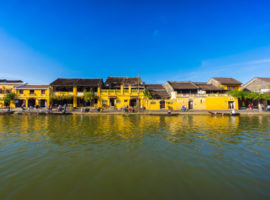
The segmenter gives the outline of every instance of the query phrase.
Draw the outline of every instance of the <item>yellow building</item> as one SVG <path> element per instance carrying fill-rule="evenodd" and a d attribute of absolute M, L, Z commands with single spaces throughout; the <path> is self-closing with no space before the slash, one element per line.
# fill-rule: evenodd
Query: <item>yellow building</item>
<path fill-rule="evenodd" d="M 149 92 L 151 94 L 151 98 L 144 101 L 144 106 L 146 110 L 175 110 L 177 109 L 177 105 L 175 100 L 170 100 L 170 96 L 165 87 L 161 84 L 146 84 L 145 87 Z"/>
<path fill-rule="evenodd" d="M 50 104 L 50 92 L 49 85 L 20 85 L 22 86 L 17 86 L 15 89 L 16 99 L 15 101 L 16 107 L 37 107 L 35 106 L 44 107 Z"/>
<path fill-rule="evenodd" d="M 237 80 L 233 78 L 221 78 L 213 77 L 215 78 L 211 78 L 208 82 L 208 84 L 211 84 L 217 87 L 222 88 L 227 91 L 230 90 L 235 90 L 240 91 L 241 89 L 241 87 L 242 83 Z"/>
<path fill-rule="evenodd" d="M 98 104 L 99 107 L 104 107 L 120 109 L 120 108 L 133 107 L 139 108 L 143 106 L 144 104 L 145 97 L 144 96 L 144 92 L 145 84 L 140 78 L 136 77 L 108 77 L 100 94 Z"/>
<path fill-rule="evenodd" d="M 13 101 L 9 104 L 11 105 L 5 105 L 4 99 L 3 101 L 5 95 L 11 93 L 15 93 L 15 87 L 19 86 L 24 84 L 23 81 L 19 80 L 12 80 L 0 79 L 0 108 L 2 108 L 6 106 L 11 106 L 9 107 L 14 108 L 15 106 L 15 101 Z"/>
<path fill-rule="evenodd" d="M 90 104 L 94 106 L 98 106 L 98 101 L 100 97 L 100 92 L 101 88 L 103 85 L 103 80 L 101 79 L 65 79 L 59 78 L 50 84 L 50 93 L 51 105 L 55 106 L 67 104 L 68 106 L 73 107 L 89 106 Z M 87 92 L 92 92 L 94 98 L 90 101 L 89 102 L 84 100 L 84 94 Z"/>
<path fill-rule="evenodd" d="M 143 105 L 144 95 L 144 84 L 139 78 L 121 77 L 108 77 L 104 84 L 102 79 L 64 79 L 60 78 L 56 80 L 50 84 L 51 90 L 51 102 L 54 106 L 67 104 L 72 107 L 92 106 L 97 107 L 109 108 L 118 109 L 128 107 L 134 107 Z M 85 92 L 93 92 L 94 98 L 89 102 L 85 101 Z"/>
<path fill-rule="evenodd" d="M 185 81 L 174 82 L 168 81 L 166 83 L 167 92 L 171 93 L 171 99 L 176 101 L 176 109 L 178 110 L 182 109 L 183 105 L 186 109 L 193 110 L 227 110 L 234 109 L 238 110 L 238 99 L 224 93 L 226 91 L 222 88 L 218 87 L 208 83 Z"/>

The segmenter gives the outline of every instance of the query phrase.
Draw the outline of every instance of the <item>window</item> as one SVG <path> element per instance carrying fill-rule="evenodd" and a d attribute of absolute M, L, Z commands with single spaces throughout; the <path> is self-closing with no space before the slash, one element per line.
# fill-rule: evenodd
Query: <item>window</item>
<path fill-rule="evenodd" d="M 107 104 L 108 101 L 106 100 L 102 100 L 102 104 Z"/>
<path fill-rule="evenodd" d="M 172 102 L 168 102 L 166 103 L 172 105 L 174 103 Z"/>
<path fill-rule="evenodd" d="M 19 94 L 23 94 L 25 92 L 23 90 L 19 90 Z"/>
<path fill-rule="evenodd" d="M 45 90 L 41 90 L 41 94 L 45 94 Z"/>
<path fill-rule="evenodd" d="M 1 90 L 0 88 L 0 94 L 4 93 L 3 92 L 2 88 Z"/>
<path fill-rule="evenodd" d="M 6 93 L 11 93 L 11 90 L 6 90 Z"/>
<path fill-rule="evenodd" d="M 123 101 L 126 103 L 129 101 L 126 99 Z"/>
<path fill-rule="evenodd" d="M 34 90 L 30 90 L 30 94 L 34 94 Z"/>
<path fill-rule="evenodd" d="M 157 103 L 153 101 L 149 104 L 155 104 Z"/>
<path fill-rule="evenodd" d="M 117 104 L 121 104 L 121 100 L 117 100 L 116 102 Z"/>

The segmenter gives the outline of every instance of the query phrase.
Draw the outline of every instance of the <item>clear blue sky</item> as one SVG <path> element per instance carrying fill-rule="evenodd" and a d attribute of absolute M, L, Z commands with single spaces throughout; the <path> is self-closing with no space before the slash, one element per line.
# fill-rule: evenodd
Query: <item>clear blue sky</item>
<path fill-rule="evenodd" d="M 156 0 L 150 1 L 131 0 L 119 1 L 104 1 L 100 0 L 92 1 L 17 1 L 9 0 L 0 2 L 0 78 L 21 79 L 30 83 L 49 83 L 58 77 L 91 78 L 113 76 L 137 76 L 139 71 L 144 81 L 156 83 L 172 80 L 180 81 L 182 80 L 207 81 L 211 77 L 216 76 L 235 77 L 244 83 L 255 76 L 270 77 L 270 1 L 232 1 L 228 0 L 220 1 L 180 1 L 160 1 Z"/>

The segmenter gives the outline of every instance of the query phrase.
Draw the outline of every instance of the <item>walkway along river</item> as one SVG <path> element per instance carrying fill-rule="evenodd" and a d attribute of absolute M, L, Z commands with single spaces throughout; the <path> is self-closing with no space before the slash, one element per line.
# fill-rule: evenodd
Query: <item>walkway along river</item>
<path fill-rule="evenodd" d="M 208 115 L 153 116 L 147 115 L 72 115 L 64 116 L 42 115 L 1 115 L 0 123 L 0 199 L 181 199 L 270 199 L 270 116 L 248 115 L 233 117 L 212 117 Z"/>

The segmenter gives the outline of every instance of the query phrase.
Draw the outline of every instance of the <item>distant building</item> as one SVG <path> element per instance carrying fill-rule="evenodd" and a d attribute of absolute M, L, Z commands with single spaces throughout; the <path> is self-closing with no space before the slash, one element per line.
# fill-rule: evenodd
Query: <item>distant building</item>
<path fill-rule="evenodd" d="M 233 85 L 237 88 L 240 82 L 238 82 L 219 80 L 219 83 L 217 80 L 213 80 L 207 83 L 203 82 L 181 81 L 167 81 L 165 86 L 167 90 L 170 94 L 172 99 L 177 100 L 177 109 L 181 109 L 183 105 L 186 109 L 205 110 L 219 110 L 238 109 L 238 99 L 234 98 L 227 94 L 224 94 L 225 90 L 226 90 Z M 216 85 L 212 84 L 211 82 L 215 83 Z"/>
<path fill-rule="evenodd" d="M 15 87 L 19 86 L 24 84 L 24 82 L 20 80 L 14 80 L 0 79 L 0 108 L 4 106 L 6 106 L 3 99 L 6 94 L 11 93 L 15 93 Z M 9 104 L 10 107 L 15 107 L 15 105 L 13 101 L 10 106 Z"/>
<path fill-rule="evenodd" d="M 145 84 L 141 79 L 140 77 L 108 77 L 106 81 L 105 82 L 104 87 L 101 91 L 100 102 L 99 106 L 106 107 L 122 108 L 129 107 L 139 107 L 143 106 L 143 102 L 144 94 Z"/>
<path fill-rule="evenodd" d="M 21 85 L 16 87 L 15 89 L 16 93 L 16 102 L 15 100 L 16 107 L 22 107 L 20 106 L 29 107 L 33 107 L 37 106 L 41 107 L 45 107 L 45 106 L 50 104 L 49 93 L 49 85 L 30 85 L 24 84 L 26 85 Z"/>
<path fill-rule="evenodd" d="M 228 91 L 229 90 L 239 90 L 237 91 L 241 90 L 241 87 L 242 83 L 233 78 L 229 78 L 213 77 L 215 78 L 211 78 L 208 82 L 208 83 L 220 88 L 221 88 Z"/>
<path fill-rule="evenodd" d="M 166 89 L 162 84 L 146 84 L 145 86 L 149 91 L 152 97 L 152 98 L 145 101 L 145 108 L 151 110 L 158 110 L 162 109 L 171 110 L 176 109 L 176 103 L 174 100 L 170 100 L 170 95 Z"/>
<path fill-rule="evenodd" d="M 270 78 L 254 77 L 256 78 L 254 78 L 242 86 L 242 90 L 249 91 L 253 92 L 260 93 L 270 92 Z"/>
<path fill-rule="evenodd" d="M 101 87 L 103 86 L 103 81 L 101 78 L 87 79 L 68 79 L 58 78 L 50 84 L 51 88 L 51 92 L 52 102 L 53 105 L 63 104 L 67 104 L 73 107 L 82 106 L 83 106 L 88 102 L 84 102 L 83 96 L 83 92 L 86 91 L 93 91 L 95 96 L 98 97 L 94 99 L 94 104 L 97 104 L 98 98 L 100 94 Z"/>

